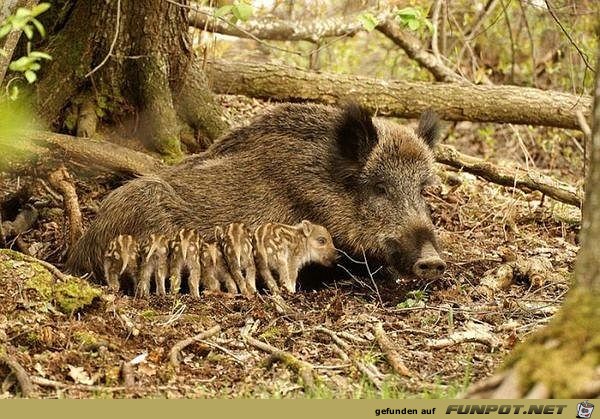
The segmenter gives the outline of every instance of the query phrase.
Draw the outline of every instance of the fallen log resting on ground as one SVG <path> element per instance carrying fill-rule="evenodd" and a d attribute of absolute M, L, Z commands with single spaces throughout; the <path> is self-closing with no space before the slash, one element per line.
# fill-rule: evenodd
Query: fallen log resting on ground
<path fill-rule="evenodd" d="M 380 115 L 407 118 L 417 118 L 426 110 L 432 108 L 444 119 L 455 121 L 492 122 L 550 126 L 580 130 L 577 111 L 588 117 L 591 111 L 591 98 L 587 96 L 582 97 L 560 92 L 513 86 L 499 86 L 446 83 L 409 82 L 400 80 L 379 80 L 366 77 L 312 72 L 290 67 L 263 63 L 254 63 L 213 60 L 205 67 L 214 92 L 222 94 L 236 94 L 259 98 L 266 98 L 279 101 L 309 101 L 332 104 L 345 99 L 353 99 Z"/>
<path fill-rule="evenodd" d="M 473 174 L 491 182 L 508 187 L 512 187 L 529 190 L 538 191 L 558 201 L 581 208 L 583 199 L 583 194 L 574 187 L 533 170 L 519 169 L 511 169 L 495 165 L 484 160 L 460 153 L 452 147 L 447 145 L 438 145 L 435 154 L 436 160 L 439 162 Z"/>

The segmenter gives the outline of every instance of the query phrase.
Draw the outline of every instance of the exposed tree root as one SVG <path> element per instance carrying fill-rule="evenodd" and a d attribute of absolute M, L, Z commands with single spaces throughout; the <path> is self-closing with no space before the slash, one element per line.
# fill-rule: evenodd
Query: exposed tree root
<path fill-rule="evenodd" d="M 2 223 L 0 219 L 0 224 L 2 224 L 2 233 L 4 239 L 12 237 L 16 237 L 30 229 L 31 229 L 37 220 L 39 215 L 37 209 L 32 207 L 28 207 L 20 211 L 14 221 L 5 221 Z"/>
<path fill-rule="evenodd" d="M 69 234 L 69 247 L 73 246 L 83 234 L 83 223 L 77 195 L 73 179 L 65 167 L 61 166 L 49 175 L 48 179 L 51 185 L 60 192 L 63 198 L 63 202 Z"/>
<path fill-rule="evenodd" d="M 496 348 L 500 345 L 499 341 L 489 328 L 471 322 L 466 324 L 466 330 L 453 333 L 453 334 L 446 338 L 438 339 L 431 339 L 427 341 L 427 346 L 434 349 L 439 349 L 455 345 L 472 342 L 484 344 L 492 350 Z"/>
<path fill-rule="evenodd" d="M 51 274 L 61 281 L 65 281 L 68 280 L 69 275 L 63 273 L 55 266 L 48 262 L 34 257 L 29 255 L 23 254 L 18 255 L 23 261 L 40 265 L 47 269 Z"/>
<path fill-rule="evenodd" d="M 35 389 L 31 380 L 28 374 L 25 370 L 15 358 L 8 354 L 8 350 L 6 346 L 0 344 L 0 362 L 6 364 L 11 370 L 14 374 L 21 389 L 23 397 L 30 398 L 36 396 Z"/>
<path fill-rule="evenodd" d="M 447 145 L 438 145 L 435 152 L 436 160 L 439 162 L 476 175 L 488 181 L 509 187 L 515 187 L 521 189 L 538 191 L 555 199 L 561 202 L 576 206 L 581 208 L 583 198 L 582 193 L 574 187 L 542 174 L 533 170 L 517 169 L 510 169 L 498 166 L 484 160 L 463 154 L 452 147 Z"/>
<path fill-rule="evenodd" d="M 108 142 L 89 139 L 82 140 L 76 137 L 44 131 L 33 131 L 27 133 L 27 138 L 31 139 L 35 144 L 50 150 L 62 157 L 80 163 L 87 169 L 95 168 L 114 173 L 129 175 L 141 175 L 154 173 L 164 166 L 160 161 L 146 154 Z M 44 150 L 34 150 L 30 150 L 36 154 L 43 154 Z"/>
<path fill-rule="evenodd" d="M 169 352 L 169 356 L 170 362 L 174 367 L 178 367 L 180 363 L 179 358 L 179 353 L 185 348 L 191 344 L 208 338 L 213 336 L 219 333 L 221 329 L 220 325 L 216 325 L 211 328 L 192 337 L 184 339 L 178 342 L 173 346 Z"/>
<path fill-rule="evenodd" d="M 386 356 L 389 363 L 397 374 L 407 377 L 411 377 L 414 375 L 406 366 L 402 360 L 396 348 L 396 346 L 385 332 L 381 323 L 376 323 L 373 328 L 376 339 L 380 347 Z"/>
<path fill-rule="evenodd" d="M 278 349 L 264 342 L 258 340 L 252 337 L 249 330 L 252 323 L 248 321 L 246 325 L 241 331 L 242 338 L 250 345 L 258 349 L 271 354 L 267 360 L 267 366 L 271 366 L 275 362 L 280 362 L 294 372 L 301 378 L 304 389 L 307 392 L 312 392 L 316 390 L 314 369 L 312 365 L 297 358 L 289 352 Z"/>

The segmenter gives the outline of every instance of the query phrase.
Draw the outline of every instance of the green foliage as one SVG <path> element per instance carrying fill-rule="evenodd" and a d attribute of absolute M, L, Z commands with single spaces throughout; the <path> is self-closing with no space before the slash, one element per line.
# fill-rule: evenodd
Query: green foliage
<path fill-rule="evenodd" d="M 32 40 L 35 28 L 43 38 L 45 35 L 45 30 L 43 25 L 35 18 L 50 8 L 50 3 L 41 3 L 31 9 L 23 8 L 18 8 L 14 15 L 9 16 L 6 20 L 0 27 L 0 39 L 13 31 L 23 31 L 29 40 Z"/>
<path fill-rule="evenodd" d="M 398 308 L 405 308 L 420 307 L 424 306 L 427 300 L 427 297 L 424 291 L 420 290 L 415 290 L 407 293 L 408 298 L 402 302 L 397 305 Z"/>
<path fill-rule="evenodd" d="M 223 18 L 229 16 L 229 20 L 233 25 L 239 21 L 243 22 L 248 20 L 252 15 L 254 10 L 252 6 L 248 2 L 236 0 L 233 4 L 223 6 L 219 8 L 215 11 L 215 17 L 219 18 Z"/>
<path fill-rule="evenodd" d="M 23 8 L 18 8 L 14 15 L 9 16 L 0 27 L 0 38 L 4 37 L 14 31 L 23 31 L 28 40 L 27 47 L 27 55 L 19 58 L 11 62 L 9 66 L 9 70 L 23 74 L 29 84 L 34 83 L 37 79 L 37 71 L 41 69 L 40 60 L 49 60 L 52 58 L 49 54 L 38 51 L 31 51 L 31 41 L 34 36 L 34 28 L 43 38 L 46 34 L 44 26 L 35 18 L 50 8 L 50 3 L 41 3 L 31 9 Z M 8 97 L 12 100 L 16 100 L 19 94 L 19 89 L 15 84 L 8 92 Z"/>
<path fill-rule="evenodd" d="M 363 27 L 367 32 L 371 32 L 372 31 L 376 28 L 379 23 L 379 22 L 376 16 L 375 17 L 372 13 L 366 12 L 362 14 L 358 16 L 358 18 Z"/>
<path fill-rule="evenodd" d="M 395 12 L 395 16 L 397 21 L 402 25 L 409 28 L 410 30 L 415 31 L 425 27 L 431 31 L 433 27 L 430 21 L 426 17 L 426 13 L 423 12 L 421 8 L 415 7 L 406 7 Z"/>
<path fill-rule="evenodd" d="M 13 101 L 5 97 L 0 96 L 0 168 L 6 158 L 12 161 L 27 158 L 26 144 L 24 134 L 27 130 L 36 128 L 35 120 L 28 107 L 21 101 Z"/>

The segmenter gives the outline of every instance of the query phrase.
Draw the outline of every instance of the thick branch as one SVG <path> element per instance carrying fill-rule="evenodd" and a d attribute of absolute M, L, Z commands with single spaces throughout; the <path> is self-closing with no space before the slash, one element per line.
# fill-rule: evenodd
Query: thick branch
<path fill-rule="evenodd" d="M 458 75 L 451 69 L 446 66 L 434 55 L 426 51 L 417 39 L 401 28 L 397 23 L 392 20 L 388 20 L 377 26 L 378 30 L 385 35 L 404 50 L 409 57 L 417 62 L 429 71 L 434 76 L 437 81 L 452 82 L 466 82 L 466 80 Z"/>
<path fill-rule="evenodd" d="M 436 159 L 439 162 L 476 175 L 481 177 L 491 182 L 505 186 L 538 191 L 561 202 L 576 206 L 581 208 L 582 202 L 582 194 L 577 189 L 570 185 L 561 182 L 533 170 L 515 169 L 511 169 L 498 166 L 484 160 L 463 154 L 459 152 L 451 146 L 443 145 L 438 145 L 436 152 Z"/>
<path fill-rule="evenodd" d="M 352 98 L 371 110 L 383 115 L 407 118 L 417 118 L 425 109 L 433 108 L 443 118 L 447 120 L 541 125 L 575 129 L 580 129 L 576 111 L 581 111 L 586 116 L 590 116 L 591 100 L 588 96 L 580 97 L 566 93 L 512 86 L 489 86 L 448 83 L 433 83 L 379 80 L 366 77 L 318 73 L 270 64 L 214 61 L 206 67 L 214 92 L 225 94 L 239 94 L 252 97 L 274 99 L 280 101 L 309 101 L 334 104 L 342 99 Z"/>
<path fill-rule="evenodd" d="M 254 20 L 234 25 L 223 19 L 215 19 L 210 9 L 199 11 L 190 11 L 190 25 L 200 29 L 238 37 L 265 40 L 288 41 L 308 41 L 317 43 L 328 37 L 336 37 L 353 36 L 364 29 L 357 15 L 352 18 L 332 18 L 314 21 L 287 21 L 276 19 L 272 19 L 261 21 Z M 376 28 L 378 30 L 406 52 L 408 56 L 432 73 L 436 80 L 450 82 L 463 82 L 467 81 L 445 65 L 434 55 L 430 53 L 422 46 L 418 40 L 400 27 L 399 23 L 394 20 L 386 10 L 376 16 L 379 23 Z"/>
<path fill-rule="evenodd" d="M 262 21 L 251 20 L 234 24 L 230 23 L 225 19 L 214 18 L 214 10 L 205 8 L 197 10 L 191 10 L 189 14 L 189 24 L 194 27 L 216 33 L 250 39 L 254 37 L 264 40 L 285 41 L 306 41 L 316 43 L 328 37 L 352 36 L 364 30 L 362 25 L 358 19 L 349 20 L 345 18 L 333 18 L 309 21 L 288 21 L 277 19 L 266 19 Z"/>

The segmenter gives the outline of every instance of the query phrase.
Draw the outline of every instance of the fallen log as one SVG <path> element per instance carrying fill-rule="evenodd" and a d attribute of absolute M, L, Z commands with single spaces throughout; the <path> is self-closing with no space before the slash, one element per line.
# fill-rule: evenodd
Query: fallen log
<path fill-rule="evenodd" d="M 583 194 L 577 188 L 540 173 L 531 169 L 527 170 L 523 169 L 511 169 L 504 167 L 498 166 L 484 160 L 460 153 L 452 147 L 447 145 L 437 145 L 435 155 L 437 161 L 463 171 L 468 172 L 489 181 L 503 186 L 529 190 L 538 191 L 558 201 L 581 208 L 583 199 Z"/>
<path fill-rule="evenodd" d="M 589 96 L 582 97 L 566 93 L 523 87 L 441 83 L 411 82 L 400 80 L 381 80 L 360 76 L 320 73 L 272 64 L 212 60 L 205 68 L 214 92 L 222 94 L 237 94 L 257 98 L 291 102 L 308 101 L 331 104 L 350 98 L 357 101 L 370 110 L 384 116 L 392 116 L 404 118 L 417 118 L 427 109 L 433 109 L 445 120 L 541 125 L 580 130 L 577 111 L 587 117 L 590 115 L 592 102 Z"/>

